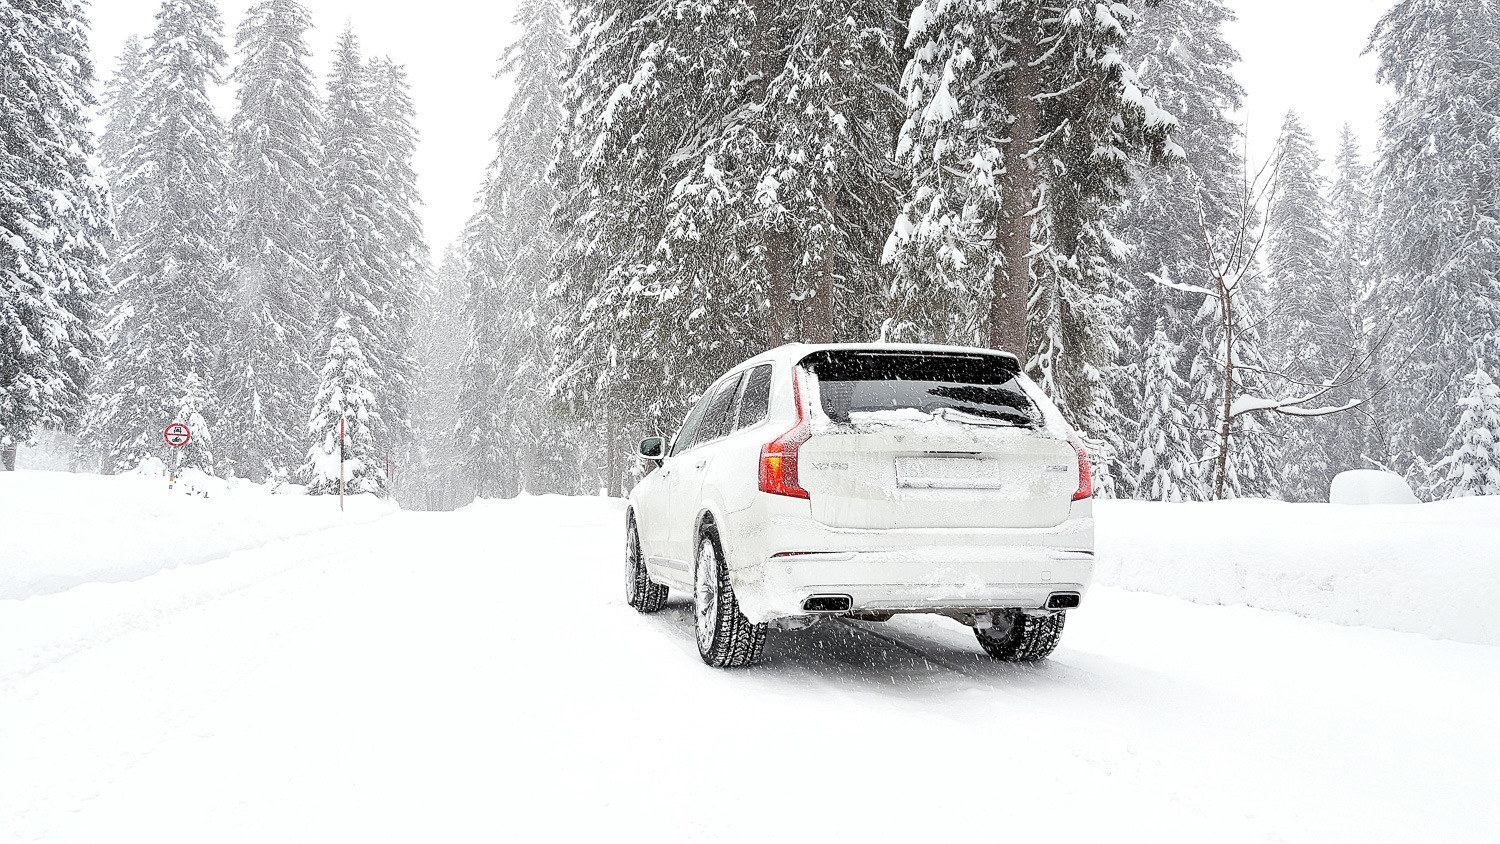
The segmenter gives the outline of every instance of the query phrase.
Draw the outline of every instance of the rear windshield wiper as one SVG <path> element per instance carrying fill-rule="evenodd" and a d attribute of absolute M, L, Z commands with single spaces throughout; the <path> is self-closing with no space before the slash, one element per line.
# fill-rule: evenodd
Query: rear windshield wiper
<path fill-rule="evenodd" d="M 940 407 L 933 410 L 933 415 L 961 423 L 999 427 L 1017 427 L 1016 423 L 1000 417 L 984 415 L 952 407 Z M 1031 421 L 1022 414 L 1018 413 L 1014 414 L 1029 422 Z"/>

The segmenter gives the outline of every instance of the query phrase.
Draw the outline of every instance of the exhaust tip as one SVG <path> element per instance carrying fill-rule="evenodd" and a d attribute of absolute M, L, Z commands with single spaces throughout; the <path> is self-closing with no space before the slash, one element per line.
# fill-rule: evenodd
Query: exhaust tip
<path fill-rule="evenodd" d="M 1045 605 L 1045 609 L 1071 609 L 1079 606 L 1081 598 L 1078 592 L 1061 592 L 1051 594 L 1048 598 Z"/>
<path fill-rule="evenodd" d="M 848 595 L 813 595 L 804 600 L 802 608 L 806 612 L 848 612 L 852 606 L 852 598 Z"/>

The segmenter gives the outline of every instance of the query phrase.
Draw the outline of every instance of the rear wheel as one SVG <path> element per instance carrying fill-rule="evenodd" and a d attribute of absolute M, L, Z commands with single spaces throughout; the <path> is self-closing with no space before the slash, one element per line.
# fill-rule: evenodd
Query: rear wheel
<path fill-rule="evenodd" d="M 668 587 L 651 581 L 646 570 L 640 545 L 637 527 L 633 515 L 627 521 L 625 573 L 626 596 L 628 604 L 641 613 L 655 613 L 665 606 L 668 595 Z"/>
<path fill-rule="evenodd" d="M 975 628 L 976 637 L 986 653 L 999 660 L 1011 662 L 1033 662 L 1047 658 L 1058 646 L 1067 614 L 1060 612 L 1037 616 L 1011 610 L 994 613 L 995 626 L 987 628 Z"/>
<path fill-rule="evenodd" d="M 766 637 L 766 624 L 751 624 L 742 613 L 733 592 L 717 534 L 709 527 L 700 537 L 694 572 L 694 601 L 696 636 L 700 654 L 705 663 L 720 668 L 745 666 L 757 660 L 762 653 Z"/>

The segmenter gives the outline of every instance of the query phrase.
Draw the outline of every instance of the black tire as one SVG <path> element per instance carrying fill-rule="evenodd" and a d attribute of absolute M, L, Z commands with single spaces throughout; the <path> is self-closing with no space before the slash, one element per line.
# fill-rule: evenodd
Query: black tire
<path fill-rule="evenodd" d="M 975 628 L 974 632 L 982 648 L 992 657 L 1006 662 L 1034 662 L 1047 658 L 1057 647 L 1064 628 L 1066 613 L 1059 612 L 1038 616 L 1012 610 L 994 613 L 996 625 L 990 628 Z"/>
<path fill-rule="evenodd" d="M 654 613 L 659 611 L 665 606 L 668 595 L 668 587 L 654 582 L 648 576 L 640 546 L 637 528 L 633 514 L 627 518 L 626 553 L 626 595 L 627 603 L 641 613 Z"/>
<path fill-rule="evenodd" d="M 695 632 L 701 658 L 708 665 L 719 668 L 742 667 L 757 661 L 763 653 L 767 628 L 765 624 L 752 624 L 741 612 L 728 576 L 720 540 L 712 526 L 707 526 L 700 535 L 694 565 L 694 604 Z"/>

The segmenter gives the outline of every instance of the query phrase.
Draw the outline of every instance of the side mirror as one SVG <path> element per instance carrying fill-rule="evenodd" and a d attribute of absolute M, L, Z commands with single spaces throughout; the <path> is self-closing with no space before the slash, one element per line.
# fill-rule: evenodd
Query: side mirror
<path fill-rule="evenodd" d="M 665 439 L 662 437 L 650 437 L 641 441 L 638 454 L 644 459 L 660 461 L 664 458 L 666 447 Z"/>

